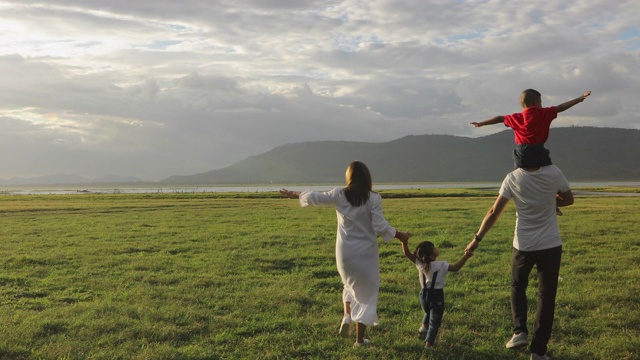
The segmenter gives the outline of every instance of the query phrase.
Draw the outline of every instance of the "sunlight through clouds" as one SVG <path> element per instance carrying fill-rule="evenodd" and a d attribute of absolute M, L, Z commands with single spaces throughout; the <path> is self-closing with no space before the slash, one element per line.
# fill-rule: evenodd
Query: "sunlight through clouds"
<path fill-rule="evenodd" d="M 0 126 L 0 144 L 9 144 L 0 149 L 0 178 L 30 175 L 20 163 L 28 162 L 35 149 L 52 159 L 38 164 L 33 174 L 65 172 L 92 177 L 116 175 L 158 180 L 174 175 L 187 175 L 220 168 L 287 143 L 323 140 L 386 142 L 408 135 L 443 134 L 478 137 L 503 130 L 499 127 L 475 129 L 468 122 L 519 110 L 518 95 L 524 88 L 537 88 L 549 106 L 572 98 L 590 89 L 594 93 L 584 105 L 562 115 L 554 126 L 588 125 L 640 129 L 639 110 L 634 94 L 640 93 L 640 2 L 599 0 L 552 2 L 541 7 L 536 2 L 492 1 L 422 1 L 362 0 L 293 2 L 164 0 L 89 2 L 78 0 L 25 1 L 0 0 L 0 90 L 0 117 L 11 125 Z M 74 150 L 79 159 L 90 153 L 112 166 L 86 168 L 55 156 L 61 147 Z"/>

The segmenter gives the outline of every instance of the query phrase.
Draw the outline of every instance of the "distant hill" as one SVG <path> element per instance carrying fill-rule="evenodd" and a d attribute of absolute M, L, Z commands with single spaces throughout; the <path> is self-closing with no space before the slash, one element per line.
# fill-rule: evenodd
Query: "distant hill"
<path fill-rule="evenodd" d="M 501 181 L 506 173 L 513 169 L 512 151 L 514 147 L 513 132 L 509 129 L 499 133 L 479 138 L 473 138 L 444 135 L 429 135 L 409 136 L 385 143 L 376 143 L 333 141 L 306 142 L 283 145 L 260 155 L 250 157 L 226 168 L 188 176 L 174 176 L 159 182 L 167 184 L 190 184 L 343 183 L 346 166 L 353 160 L 361 160 L 369 166 L 374 182 L 492 182 Z M 561 168 L 569 181 L 640 181 L 640 130 L 612 128 L 578 127 L 552 128 L 550 138 L 545 146 L 550 150 L 553 163 Z"/>

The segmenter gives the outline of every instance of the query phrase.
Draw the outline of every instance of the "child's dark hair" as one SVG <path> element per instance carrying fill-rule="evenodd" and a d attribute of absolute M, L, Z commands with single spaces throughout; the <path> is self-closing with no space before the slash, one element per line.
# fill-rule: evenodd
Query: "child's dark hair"
<path fill-rule="evenodd" d="M 523 109 L 524 108 L 531 107 L 535 105 L 539 102 L 541 101 L 541 93 L 536 90 L 532 89 L 525 89 L 521 94 L 520 99 L 520 103 Z"/>
<path fill-rule="evenodd" d="M 417 245 L 414 254 L 425 266 L 425 271 L 428 271 L 430 267 L 430 262 L 433 261 L 432 257 L 435 246 L 432 242 L 428 241 L 423 241 Z"/>

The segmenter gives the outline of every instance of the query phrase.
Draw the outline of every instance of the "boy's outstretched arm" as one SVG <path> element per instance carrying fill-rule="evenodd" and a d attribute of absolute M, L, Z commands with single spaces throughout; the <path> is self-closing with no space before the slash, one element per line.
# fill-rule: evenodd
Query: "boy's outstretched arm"
<path fill-rule="evenodd" d="M 557 112 L 562 112 L 585 100 L 591 93 L 591 91 L 587 91 L 582 95 L 581 96 L 556 106 Z"/>
<path fill-rule="evenodd" d="M 473 256 L 473 252 L 467 251 L 465 251 L 465 253 L 461 259 L 454 264 L 450 264 L 448 270 L 452 272 L 456 272 L 460 270 L 465 264 L 468 259 Z"/>
<path fill-rule="evenodd" d="M 474 125 L 476 127 L 481 127 L 487 125 L 491 125 L 495 124 L 504 123 L 504 116 L 496 116 L 492 118 L 484 121 L 478 122 L 471 122 L 470 124 Z"/>

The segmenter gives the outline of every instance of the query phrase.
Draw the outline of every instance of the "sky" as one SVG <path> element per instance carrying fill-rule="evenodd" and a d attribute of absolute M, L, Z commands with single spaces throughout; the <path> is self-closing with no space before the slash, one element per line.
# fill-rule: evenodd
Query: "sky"
<path fill-rule="evenodd" d="M 640 0 L 525 1 L 515 0 L 359 0 L 340 1 L 244 0 L 211 1 L 193 0 L 88 0 L 0 1 L 0 179 L 68 173 L 97 179 L 106 176 L 130 176 L 150 181 L 220 169 L 288 143 L 331 140 L 385 143 L 409 135 L 440 134 L 477 137 L 507 130 L 500 124 L 476 129 L 469 123 L 520 111 L 519 93 L 531 87 L 543 93 L 543 106 L 557 105 L 591 90 L 593 94 L 582 103 L 560 114 L 551 127 L 586 126 L 640 129 Z"/>

